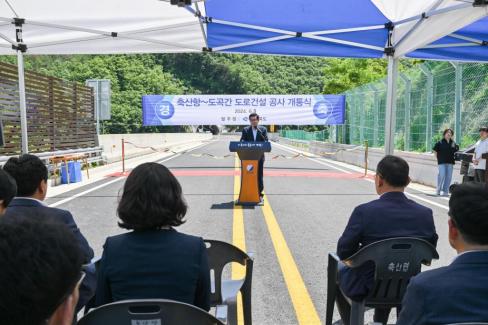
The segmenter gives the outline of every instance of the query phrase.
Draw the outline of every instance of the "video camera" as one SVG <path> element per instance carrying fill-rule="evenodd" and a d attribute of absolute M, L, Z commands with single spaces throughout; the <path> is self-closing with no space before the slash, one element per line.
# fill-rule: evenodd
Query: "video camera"
<path fill-rule="evenodd" d="M 462 176 L 463 174 L 462 183 L 473 182 L 475 179 L 475 172 L 474 168 L 472 164 L 476 145 L 473 145 L 462 151 L 459 151 L 454 154 L 455 160 L 461 162 L 460 173 Z M 450 186 L 449 191 L 451 193 L 455 186 L 460 185 L 455 183 Z"/>

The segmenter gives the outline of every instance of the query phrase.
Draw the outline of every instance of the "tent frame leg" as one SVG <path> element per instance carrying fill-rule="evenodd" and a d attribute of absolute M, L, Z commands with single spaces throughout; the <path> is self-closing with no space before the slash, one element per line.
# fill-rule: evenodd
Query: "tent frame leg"
<path fill-rule="evenodd" d="M 22 26 L 25 20 L 17 18 L 18 19 L 14 19 L 16 28 L 16 39 L 17 45 L 14 47 L 17 52 L 18 80 L 19 106 L 20 113 L 21 135 L 21 153 L 26 155 L 29 151 L 28 146 L 28 129 L 27 116 L 26 93 L 25 81 L 24 60 L 24 54 L 27 50 L 27 46 L 23 43 L 23 39 Z"/>
<path fill-rule="evenodd" d="M 388 65 L 387 88 L 387 96 L 385 116 L 385 155 L 391 155 L 394 153 L 395 145 L 395 137 L 396 115 L 397 84 L 398 74 L 398 67 L 399 59 L 392 56 L 388 56 Z"/>
<path fill-rule="evenodd" d="M 18 78 L 19 102 L 20 113 L 21 131 L 21 150 L 22 154 L 26 154 L 29 152 L 28 147 L 28 134 L 27 115 L 26 98 L 25 85 L 24 62 L 23 51 L 17 50 L 18 77 Z"/>

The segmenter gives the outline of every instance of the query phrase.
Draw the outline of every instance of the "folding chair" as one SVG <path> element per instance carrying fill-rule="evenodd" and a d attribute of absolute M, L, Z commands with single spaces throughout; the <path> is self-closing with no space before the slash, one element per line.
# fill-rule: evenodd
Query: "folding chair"
<path fill-rule="evenodd" d="M 351 307 L 350 320 L 350 325 L 364 325 L 365 307 L 376 308 L 399 308 L 410 278 L 417 274 L 421 271 L 421 264 L 430 265 L 433 258 L 438 260 L 439 256 L 434 246 L 424 240 L 416 238 L 393 238 L 376 242 L 365 247 L 343 262 L 347 267 L 356 268 L 369 261 L 374 261 L 375 267 L 374 286 L 368 296 L 361 302 L 353 301 L 344 295 Z M 340 261 L 336 254 L 330 253 L 328 267 L 328 287 L 327 292 L 326 325 L 332 325 L 334 304 L 340 289 L 338 285 L 338 266 Z"/>
<path fill-rule="evenodd" d="M 239 291 L 242 293 L 244 325 L 252 325 L 251 292 L 252 281 L 253 261 L 252 257 L 233 245 L 225 242 L 213 240 L 204 240 L 207 246 L 208 257 L 209 261 L 211 281 L 212 285 L 211 296 L 211 306 L 227 305 L 228 309 L 228 314 L 227 316 L 228 324 L 233 325 L 237 325 L 237 299 Z M 246 273 L 244 279 L 232 280 L 222 280 L 222 275 L 224 267 L 231 262 L 236 262 L 246 267 Z"/>
<path fill-rule="evenodd" d="M 445 324 L 448 325 L 488 325 L 488 323 L 482 323 L 472 322 L 470 323 L 457 323 Z"/>
<path fill-rule="evenodd" d="M 225 324 L 207 312 L 197 307 L 187 304 L 170 300 L 126 300 L 105 305 L 91 311 L 79 320 L 78 325 L 108 325 L 112 324 L 123 325 L 145 324 L 149 325 L 175 325 L 188 324 L 211 325 L 221 325 Z"/>

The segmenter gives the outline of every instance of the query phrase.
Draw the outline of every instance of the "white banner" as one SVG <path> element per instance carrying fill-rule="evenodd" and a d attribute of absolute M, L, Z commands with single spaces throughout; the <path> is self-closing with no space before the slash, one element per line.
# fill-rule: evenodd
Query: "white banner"
<path fill-rule="evenodd" d="M 345 95 L 340 95 L 147 95 L 142 97 L 143 119 L 143 126 L 175 125 L 243 125 L 248 124 L 248 115 L 254 112 L 261 116 L 261 125 L 335 125 L 344 123 L 345 111 Z"/>

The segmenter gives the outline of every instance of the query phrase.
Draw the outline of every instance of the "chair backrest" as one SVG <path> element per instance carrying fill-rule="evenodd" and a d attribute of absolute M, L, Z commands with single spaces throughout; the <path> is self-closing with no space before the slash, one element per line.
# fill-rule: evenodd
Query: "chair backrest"
<path fill-rule="evenodd" d="M 371 261 L 375 263 L 375 283 L 366 300 L 367 305 L 399 306 L 411 277 L 417 275 L 421 270 L 421 264 L 430 265 L 432 259 L 438 259 L 439 256 L 434 246 L 424 240 L 416 238 L 393 238 L 376 242 L 365 247 L 343 262 L 352 269 L 360 266 L 367 262 Z"/>
<path fill-rule="evenodd" d="M 457 323 L 445 324 L 448 325 L 488 325 L 488 323 L 486 322 L 468 322 L 466 323 Z"/>
<path fill-rule="evenodd" d="M 78 325 L 109 325 L 113 324 L 122 325 L 173 325 L 190 324 L 213 325 L 222 325 L 224 324 L 210 314 L 201 309 L 191 305 L 179 302 L 168 300 L 158 300 L 129 300 L 112 303 L 102 306 L 91 311 L 78 321 Z"/>
<path fill-rule="evenodd" d="M 206 242 L 212 284 L 211 293 L 211 305 L 213 306 L 222 303 L 222 275 L 224 267 L 228 264 L 234 262 L 238 263 L 246 267 L 246 273 L 244 282 L 244 285 L 250 285 L 252 277 L 253 260 L 250 256 L 238 248 L 226 242 L 214 240 L 204 240 L 205 244 Z"/>

